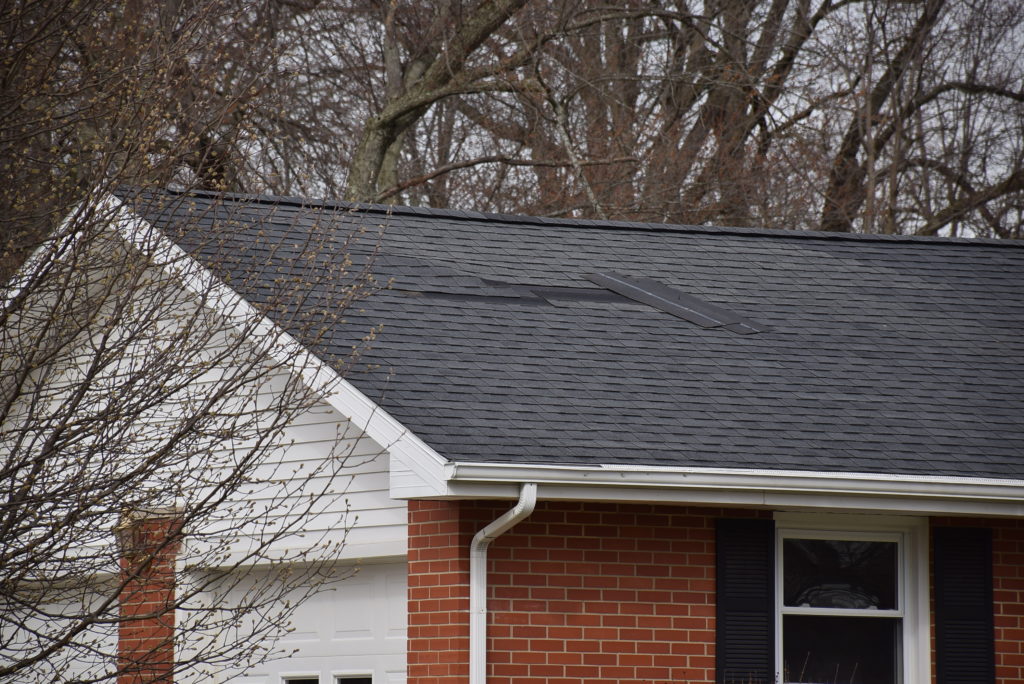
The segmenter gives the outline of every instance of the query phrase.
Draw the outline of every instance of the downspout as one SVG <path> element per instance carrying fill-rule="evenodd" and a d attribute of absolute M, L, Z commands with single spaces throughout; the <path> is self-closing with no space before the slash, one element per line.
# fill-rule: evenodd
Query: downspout
<path fill-rule="evenodd" d="M 514 507 L 476 533 L 470 545 L 470 607 L 469 684 L 486 684 L 487 653 L 486 633 L 487 625 L 487 550 L 490 543 L 530 515 L 535 507 L 537 495 L 537 485 L 533 483 L 522 483 L 519 500 Z"/>

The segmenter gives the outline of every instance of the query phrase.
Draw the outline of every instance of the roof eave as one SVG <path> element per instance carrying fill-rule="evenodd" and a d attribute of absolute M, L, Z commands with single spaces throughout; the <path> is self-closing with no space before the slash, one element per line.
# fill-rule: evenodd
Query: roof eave
<path fill-rule="evenodd" d="M 515 498 L 520 482 L 538 483 L 541 500 L 608 501 L 751 507 L 937 515 L 1024 517 L 1024 480 L 963 477 L 945 477 L 882 473 L 858 473 L 682 467 L 643 467 L 608 464 L 595 466 L 466 462 L 447 462 L 443 470 L 443 482 L 435 482 L 431 488 L 437 495 L 422 494 L 410 498 Z"/>

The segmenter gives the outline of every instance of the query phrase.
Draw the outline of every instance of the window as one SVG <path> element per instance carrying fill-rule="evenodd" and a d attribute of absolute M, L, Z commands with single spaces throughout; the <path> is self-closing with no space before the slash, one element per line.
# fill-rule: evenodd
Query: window
<path fill-rule="evenodd" d="M 776 645 L 777 681 L 787 684 L 907 684 L 924 680 L 917 674 L 927 672 L 927 618 L 920 615 L 927 607 L 926 560 L 921 557 L 925 529 L 918 522 L 869 517 L 778 515 L 776 559 Z"/>
<path fill-rule="evenodd" d="M 335 684 L 372 684 L 372 678 L 369 676 L 337 676 L 334 678 Z M 320 684 L 320 680 L 319 676 L 312 675 L 310 676 L 290 676 L 284 678 L 284 684 Z"/>

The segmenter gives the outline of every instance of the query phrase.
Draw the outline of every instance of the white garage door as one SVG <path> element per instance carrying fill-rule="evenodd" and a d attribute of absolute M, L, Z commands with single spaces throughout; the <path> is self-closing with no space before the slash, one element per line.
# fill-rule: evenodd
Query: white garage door
<path fill-rule="evenodd" d="M 260 665 L 242 676 L 231 679 L 232 684 L 404 684 L 406 677 L 406 621 L 407 582 L 406 563 L 402 562 L 373 563 L 356 566 L 356 573 L 308 600 L 296 611 L 292 621 L 294 630 L 277 644 L 281 649 L 295 654 Z M 339 575 L 347 574 L 352 567 L 339 568 Z"/>

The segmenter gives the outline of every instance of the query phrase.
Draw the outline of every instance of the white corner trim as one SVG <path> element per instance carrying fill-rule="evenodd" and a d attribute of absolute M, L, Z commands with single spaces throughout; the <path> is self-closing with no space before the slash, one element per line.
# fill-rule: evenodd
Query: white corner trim
<path fill-rule="evenodd" d="M 349 418 L 389 454 L 389 469 L 394 470 L 398 465 L 403 465 L 418 476 L 429 492 L 436 495 L 443 493 L 443 484 L 440 476 L 446 461 L 443 457 L 394 417 L 345 379 L 335 373 L 335 379 L 329 392 L 325 394 L 325 400 L 343 415 Z M 329 372 L 334 373 L 333 369 L 324 366 Z M 402 498 L 396 496 L 392 492 L 392 498 Z"/>
<path fill-rule="evenodd" d="M 100 203 L 113 214 L 113 224 L 125 241 L 153 260 L 154 264 L 168 274 L 175 277 L 188 289 L 238 328 L 255 332 L 254 337 L 264 341 L 264 351 L 292 372 L 336 410 L 351 421 L 392 456 L 423 477 L 426 483 L 435 482 L 445 460 L 433 449 L 275 323 L 257 310 L 245 299 L 147 221 L 133 212 L 114 196 L 108 194 Z"/>
<path fill-rule="evenodd" d="M 480 492 L 486 485 L 507 497 L 508 485 L 521 482 L 536 482 L 542 489 L 541 497 L 580 500 L 595 499 L 598 492 L 602 500 L 657 501 L 690 501 L 703 504 L 803 507 L 852 511 L 886 511 L 907 514 L 1024 515 L 1024 480 L 861 473 L 846 473 L 718 468 L 673 467 L 524 465 L 452 462 L 444 466 L 449 496 L 458 496 L 464 488 Z"/>
<path fill-rule="evenodd" d="M 34 248 L 14 274 L 7 282 L 0 282 L 0 311 L 5 310 L 30 284 L 33 275 L 43 268 L 48 259 L 66 252 L 75 245 L 80 236 L 76 233 L 69 233 L 74 217 L 79 211 L 81 203 L 73 208 L 71 213 L 65 218 L 53 235 Z"/>

